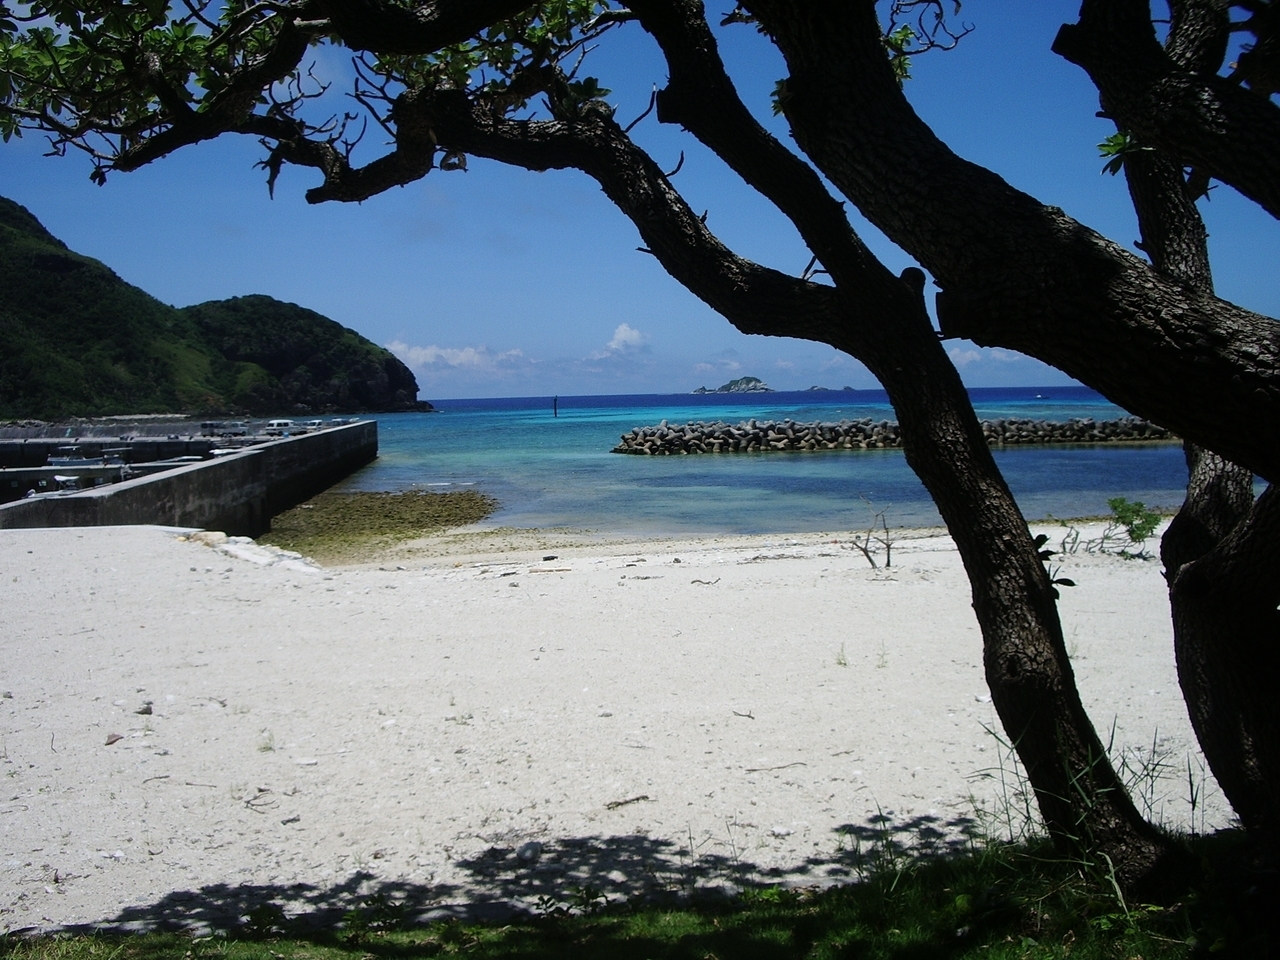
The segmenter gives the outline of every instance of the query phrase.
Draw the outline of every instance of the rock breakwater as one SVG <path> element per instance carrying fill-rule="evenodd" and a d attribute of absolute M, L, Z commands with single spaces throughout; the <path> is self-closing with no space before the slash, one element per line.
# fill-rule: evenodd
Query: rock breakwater
<path fill-rule="evenodd" d="M 835 422 L 745 421 L 734 425 L 723 422 L 692 422 L 681 425 L 669 425 L 666 419 L 656 426 L 638 427 L 624 435 L 612 452 L 641 455 L 670 455 L 737 452 L 892 448 L 901 446 L 900 428 L 895 421 L 864 419 Z M 1179 439 L 1164 428 L 1134 417 L 1100 422 L 1089 418 L 1074 418 L 1065 422 L 1009 418 L 981 422 L 984 434 L 990 446 L 1046 444 L 1083 444 L 1141 442 L 1173 442 Z"/>

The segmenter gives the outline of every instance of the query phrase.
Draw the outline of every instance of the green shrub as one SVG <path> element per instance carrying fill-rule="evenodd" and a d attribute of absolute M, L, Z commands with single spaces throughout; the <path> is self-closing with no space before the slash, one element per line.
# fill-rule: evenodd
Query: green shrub
<path fill-rule="evenodd" d="M 1108 499 L 1108 505 L 1115 518 L 1115 522 L 1124 528 L 1131 542 L 1139 546 L 1153 534 L 1161 520 L 1160 514 L 1148 509 L 1140 500 L 1131 502 L 1122 496 Z"/>

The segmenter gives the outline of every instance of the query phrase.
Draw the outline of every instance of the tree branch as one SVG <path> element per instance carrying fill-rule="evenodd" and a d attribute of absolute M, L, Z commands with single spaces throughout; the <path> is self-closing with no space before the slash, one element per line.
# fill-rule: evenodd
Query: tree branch
<path fill-rule="evenodd" d="M 1230 37 L 1230 0 L 1170 0 L 1171 22 L 1165 49 L 1171 60 L 1185 70 L 1202 75 L 1214 75 L 1222 68 Z"/>
<path fill-rule="evenodd" d="M 828 343 L 839 342 L 849 331 L 844 303 L 834 289 L 798 279 L 741 258 L 724 246 L 671 186 L 655 162 L 623 133 L 606 105 L 590 101 L 574 120 L 516 121 L 497 118 L 458 91 L 442 91 L 419 101 L 420 121 L 434 130 L 442 147 L 538 171 L 573 168 L 588 174 L 635 224 L 647 248 L 673 277 L 745 333 L 799 337 Z"/>
<path fill-rule="evenodd" d="M 1104 111 L 1142 142 L 1162 150 L 1169 157 L 1231 185 L 1272 214 L 1280 218 L 1280 107 L 1224 78 L 1180 65 L 1157 41 L 1146 0 L 1084 0 L 1078 24 L 1063 25 L 1052 47 L 1055 52 L 1086 70 L 1100 92 Z"/>
<path fill-rule="evenodd" d="M 658 92 L 658 115 L 660 122 L 681 124 L 722 159 L 751 186 L 770 200 L 790 219 L 837 286 L 881 301 L 903 295 L 898 279 L 879 262 L 851 228 L 841 203 L 832 197 L 812 168 L 765 130 L 743 104 L 724 67 L 701 0 L 639 0 L 631 5 L 644 28 L 655 37 L 667 60 L 670 75 L 666 87 Z"/>
<path fill-rule="evenodd" d="M 264 91 L 296 71 L 307 51 L 312 33 L 284 20 L 269 51 L 232 75 L 224 86 L 203 101 L 199 110 L 193 110 L 182 103 L 183 111 L 158 111 L 153 115 L 152 125 L 163 129 L 122 150 L 109 166 L 123 172 L 133 171 L 182 147 L 212 139 L 229 132 L 253 133 L 274 138 L 282 137 L 297 138 L 300 126 L 293 121 L 253 113 Z"/>

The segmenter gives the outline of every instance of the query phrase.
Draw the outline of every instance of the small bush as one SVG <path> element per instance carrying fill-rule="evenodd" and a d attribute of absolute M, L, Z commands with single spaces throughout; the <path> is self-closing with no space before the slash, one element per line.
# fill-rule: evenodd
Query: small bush
<path fill-rule="evenodd" d="M 1148 509 L 1141 501 L 1129 501 L 1123 497 L 1115 497 L 1107 501 L 1117 524 L 1124 528 L 1129 539 L 1135 546 L 1141 546 L 1154 532 L 1161 520 L 1160 514 Z"/>

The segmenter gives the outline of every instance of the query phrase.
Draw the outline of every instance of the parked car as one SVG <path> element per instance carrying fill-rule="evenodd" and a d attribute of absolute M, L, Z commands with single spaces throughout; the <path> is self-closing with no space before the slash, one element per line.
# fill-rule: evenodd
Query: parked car
<path fill-rule="evenodd" d="M 201 436 L 216 436 L 220 437 L 237 436 L 244 436 L 248 434 L 248 428 L 245 422 L 239 421 L 208 421 L 200 423 Z M 169 439 L 177 439 L 176 435 Z"/>

